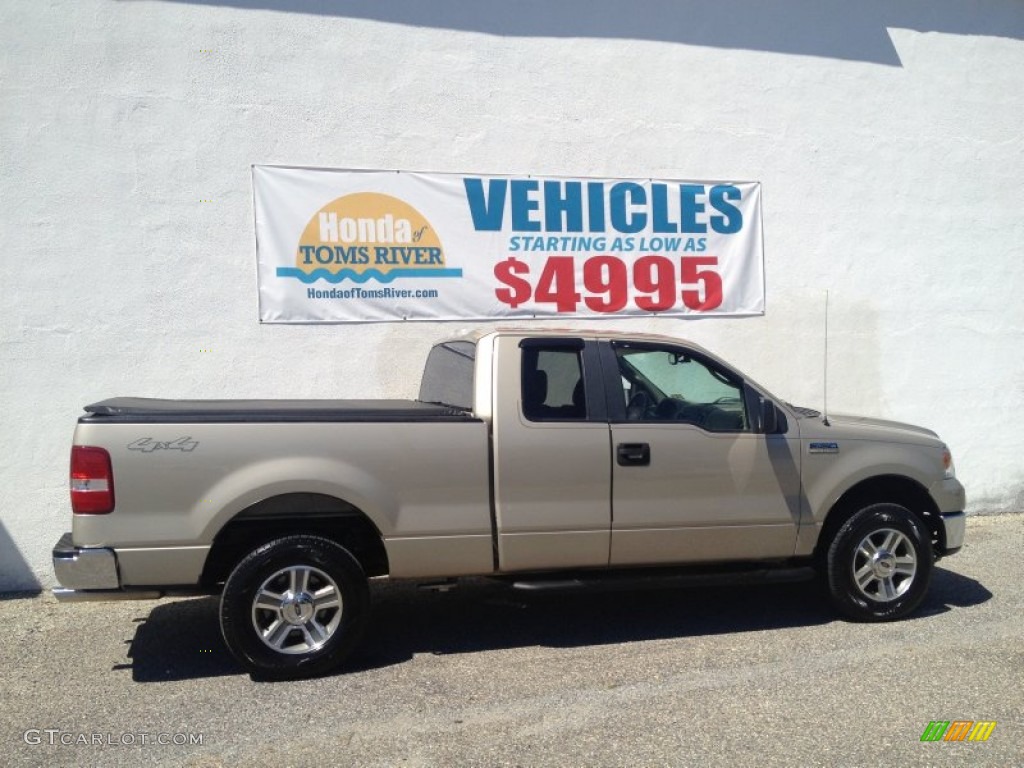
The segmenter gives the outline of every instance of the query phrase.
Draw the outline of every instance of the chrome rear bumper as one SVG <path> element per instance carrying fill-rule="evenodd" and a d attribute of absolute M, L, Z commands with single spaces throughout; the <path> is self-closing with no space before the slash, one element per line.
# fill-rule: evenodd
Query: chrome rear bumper
<path fill-rule="evenodd" d="M 150 590 L 144 591 L 102 590 L 79 590 L 56 587 L 51 590 L 53 595 L 59 602 L 88 602 L 111 601 L 157 599 L 164 596 L 163 592 Z"/>
<path fill-rule="evenodd" d="M 116 554 L 112 549 L 100 547 L 74 547 L 71 533 L 67 532 L 59 539 L 52 552 L 55 577 L 61 586 L 53 588 L 52 593 L 61 602 L 105 601 L 116 600 L 154 599 L 162 596 L 162 592 L 153 590 L 125 591 L 120 588 Z"/>
<path fill-rule="evenodd" d="M 71 533 L 67 532 L 59 540 L 52 551 L 54 572 L 57 580 L 63 587 L 71 589 L 118 589 L 120 585 L 118 575 L 116 555 L 112 549 L 97 547 L 82 548 L 74 546 Z"/>

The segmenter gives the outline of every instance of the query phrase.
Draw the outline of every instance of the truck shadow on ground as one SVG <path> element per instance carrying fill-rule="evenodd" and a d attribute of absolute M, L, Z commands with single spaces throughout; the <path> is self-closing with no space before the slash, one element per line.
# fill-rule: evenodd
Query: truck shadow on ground
<path fill-rule="evenodd" d="M 824 625 L 838 620 L 818 582 L 735 586 L 650 588 L 625 591 L 598 587 L 536 593 L 519 592 L 502 583 L 482 579 L 465 581 L 448 593 L 425 592 L 409 584 L 380 584 L 373 589 L 374 603 L 369 625 L 359 648 L 338 673 L 366 671 L 402 663 L 421 653 L 444 655 L 533 646 L 577 647 L 659 639 L 725 635 L 769 629 Z M 131 669 L 133 681 L 145 683 L 244 674 L 227 650 L 219 633 L 217 598 L 197 598 L 159 604 L 139 625 L 126 653 L 131 663 L 115 665 L 115 669 Z M 910 621 L 988 602 L 993 594 L 976 580 L 936 567 L 929 596 Z"/>

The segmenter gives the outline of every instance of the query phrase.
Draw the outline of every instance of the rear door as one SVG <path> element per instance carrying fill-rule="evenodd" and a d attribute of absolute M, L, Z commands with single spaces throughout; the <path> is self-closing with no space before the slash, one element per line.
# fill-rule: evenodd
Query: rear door
<path fill-rule="evenodd" d="M 801 506 L 798 438 L 795 425 L 784 427 L 788 431 L 772 435 L 758 434 L 753 394 L 740 375 L 696 351 L 672 344 L 609 342 L 602 345 L 611 419 L 613 510 L 611 564 L 678 563 L 789 557 L 794 551 Z"/>
<path fill-rule="evenodd" d="M 497 339 L 493 430 L 495 509 L 501 571 L 541 570 L 551 568 L 606 566 L 609 560 L 611 507 L 610 432 L 603 393 L 597 342 L 573 338 L 524 338 L 499 335 Z"/>

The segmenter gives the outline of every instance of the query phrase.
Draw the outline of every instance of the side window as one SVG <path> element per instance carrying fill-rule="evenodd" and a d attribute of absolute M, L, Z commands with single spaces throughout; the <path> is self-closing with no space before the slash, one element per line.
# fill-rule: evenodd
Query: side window
<path fill-rule="evenodd" d="M 628 421 L 673 421 L 693 424 L 712 432 L 746 431 L 750 428 L 742 394 L 742 382 L 729 373 L 682 350 L 669 348 L 617 346 L 616 351 Z"/>
<path fill-rule="evenodd" d="M 553 347 L 531 347 L 522 349 L 522 398 L 524 414 L 531 421 L 585 420 L 587 415 L 580 349 Z"/>

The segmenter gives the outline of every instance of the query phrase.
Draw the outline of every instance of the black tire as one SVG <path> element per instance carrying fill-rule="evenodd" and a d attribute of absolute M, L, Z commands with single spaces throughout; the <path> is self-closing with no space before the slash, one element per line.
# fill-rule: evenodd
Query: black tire
<path fill-rule="evenodd" d="M 220 606 L 220 624 L 224 639 L 231 653 L 257 678 L 271 680 L 294 679 L 322 674 L 338 666 L 353 649 L 360 637 L 368 611 L 369 597 L 367 579 L 358 561 L 344 548 L 332 540 L 312 535 L 293 535 L 271 541 L 257 548 L 240 561 L 225 583 Z M 255 604 L 262 593 L 261 606 Z"/>
<path fill-rule="evenodd" d="M 858 511 L 839 530 L 828 549 L 827 562 L 827 581 L 832 601 L 841 613 L 856 621 L 887 621 L 902 618 L 914 611 L 926 595 L 932 573 L 934 557 L 929 536 L 922 522 L 906 508 L 895 504 L 874 504 Z"/>

